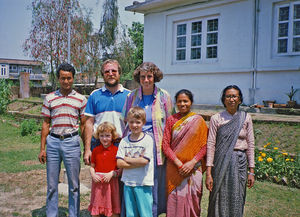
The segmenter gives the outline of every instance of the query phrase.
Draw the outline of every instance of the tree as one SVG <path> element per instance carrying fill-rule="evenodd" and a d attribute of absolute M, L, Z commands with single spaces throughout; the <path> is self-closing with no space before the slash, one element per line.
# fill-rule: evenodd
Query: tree
<path fill-rule="evenodd" d="M 139 22 L 133 22 L 132 25 L 132 27 L 128 29 L 128 32 L 131 39 L 133 43 L 135 48 L 134 49 L 133 55 L 134 63 L 134 68 L 138 67 L 143 61 L 143 51 L 144 33 L 144 25 Z"/>
<path fill-rule="evenodd" d="M 121 82 L 124 82 L 126 80 L 131 80 L 132 78 L 133 71 L 143 62 L 143 37 L 144 39 L 143 33 L 144 25 L 138 22 L 133 22 L 132 27 L 128 29 L 129 38 L 127 35 L 125 29 L 123 29 L 123 33 L 122 38 L 121 38 L 119 43 L 114 47 L 112 54 L 112 58 L 117 59 L 121 66 L 123 70 L 123 73 L 121 77 Z"/>
<path fill-rule="evenodd" d="M 103 58 L 109 58 L 113 48 L 116 44 L 118 32 L 118 26 L 119 18 L 118 5 L 117 0 L 105 0 L 103 4 L 103 15 L 100 23 L 99 34 L 100 45 L 102 50 Z"/>
<path fill-rule="evenodd" d="M 85 47 L 87 36 L 84 28 L 86 27 L 84 18 L 82 16 L 78 0 L 33 0 L 31 5 L 32 15 L 32 24 L 29 36 L 24 43 L 24 51 L 30 54 L 30 56 L 37 60 L 43 61 L 50 69 L 50 78 L 53 86 L 55 89 L 55 70 L 61 62 L 67 62 L 67 30 L 68 10 L 70 11 L 71 19 L 71 60 L 77 67 L 85 63 L 86 60 Z"/>

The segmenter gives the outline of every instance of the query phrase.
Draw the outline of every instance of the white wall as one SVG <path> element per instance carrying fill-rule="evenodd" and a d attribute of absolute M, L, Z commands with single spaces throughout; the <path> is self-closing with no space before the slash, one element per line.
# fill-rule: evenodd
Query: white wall
<path fill-rule="evenodd" d="M 222 89 L 226 86 L 232 84 L 236 84 L 242 89 L 244 96 L 244 101 L 247 105 L 251 103 L 249 92 L 252 87 L 253 55 L 254 11 L 254 0 L 239 0 L 235 1 L 212 1 L 208 3 L 197 4 L 192 6 L 178 8 L 160 13 L 151 13 L 144 16 L 145 20 L 144 61 L 152 61 L 160 67 L 164 73 L 165 77 L 158 85 L 163 88 L 169 91 L 173 96 L 179 89 L 184 88 L 192 90 L 195 95 L 195 103 L 214 104 L 220 104 L 220 94 Z M 258 47 L 256 90 L 254 99 L 254 103 L 262 104 L 263 100 L 275 99 L 279 103 L 285 103 L 288 98 L 284 93 L 288 92 L 292 84 L 296 88 L 300 88 L 300 56 L 295 56 L 277 57 L 272 54 L 273 14 L 274 2 L 278 3 L 278 0 L 260 0 Z M 191 19 L 204 17 L 211 15 L 219 15 L 218 48 L 218 59 L 211 61 L 207 61 L 191 62 L 176 64 L 172 61 L 174 22 Z M 300 105 L 300 92 L 295 96 Z"/>

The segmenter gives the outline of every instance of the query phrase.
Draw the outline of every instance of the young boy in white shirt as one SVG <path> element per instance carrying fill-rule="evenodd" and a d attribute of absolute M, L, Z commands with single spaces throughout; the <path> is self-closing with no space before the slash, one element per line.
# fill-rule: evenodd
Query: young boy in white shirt
<path fill-rule="evenodd" d="M 141 107 L 134 107 L 129 110 L 127 117 L 127 122 L 132 133 L 122 139 L 119 145 L 117 155 L 117 166 L 124 169 L 123 170 L 121 181 L 124 182 L 124 195 L 126 211 L 126 216 L 129 217 L 141 216 L 145 217 L 152 216 L 152 207 L 153 203 L 152 188 L 154 184 L 153 149 L 154 142 L 151 136 L 142 132 L 142 128 L 146 121 L 146 113 Z"/>

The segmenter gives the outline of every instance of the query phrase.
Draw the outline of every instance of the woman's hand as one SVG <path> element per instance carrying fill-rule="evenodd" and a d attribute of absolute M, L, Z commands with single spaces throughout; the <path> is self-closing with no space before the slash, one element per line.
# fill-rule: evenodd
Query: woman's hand
<path fill-rule="evenodd" d="M 191 172 L 194 168 L 194 167 L 197 162 L 195 159 L 193 159 L 189 161 L 183 164 L 184 165 L 179 168 L 179 173 L 183 176 L 189 176 Z"/>
<path fill-rule="evenodd" d="M 211 168 L 213 167 L 209 166 L 208 165 L 206 172 L 206 180 L 205 185 L 206 183 L 206 188 L 211 192 L 213 188 L 213 179 L 211 173 Z"/>
<path fill-rule="evenodd" d="M 102 179 L 103 182 L 108 183 L 110 181 L 114 174 L 114 171 L 110 171 L 112 172 L 105 173 Z"/>
<path fill-rule="evenodd" d="M 249 189 L 253 187 L 255 180 L 254 175 L 250 174 L 248 174 L 248 181 L 247 185 Z"/>

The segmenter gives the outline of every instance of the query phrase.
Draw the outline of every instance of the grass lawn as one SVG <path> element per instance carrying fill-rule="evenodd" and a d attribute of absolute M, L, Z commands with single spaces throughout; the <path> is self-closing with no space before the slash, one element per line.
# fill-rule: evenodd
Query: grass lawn
<path fill-rule="evenodd" d="M 21 208 L 14 204 L 14 216 L 41 216 L 37 213 L 44 213 L 45 207 L 45 190 L 41 191 L 39 189 L 45 189 L 46 184 L 45 179 L 45 165 L 41 165 L 37 159 L 39 151 L 39 140 L 34 139 L 30 136 L 21 137 L 20 133 L 19 124 L 10 116 L 0 116 L 0 176 L 10 176 L 15 177 L 27 175 L 26 181 L 18 181 L 13 178 L 7 178 L 1 179 L 0 186 L 0 195 L 9 195 L 11 198 L 14 191 L 16 194 L 15 198 L 10 200 L 5 204 L 0 201 L 0 210 L 8 209 L 9 204 L 21 197 L 24 202 L 35 204 L 35 206 L 31 205 L 25 205 Z M 245 212 L 245 217 L 294 216 L 300 216 L 300 189 L 291 188 L 267 182 L 256 182 L 253 189 L 247 190 L 247 194 Z M 295 125 L 277 124 L 262 124 L 256 123 L 254 126 L 256 133 L 256 144 L 261 147 L 270 140 L 276 143 L 280 149 L 284 149 L 295 154 L 299 154 L 300 138 L 300 126 Z M 90 194 L 81 195 L 81 216 L 89 216 L 87 210 Z M 208 196 L 208 192 L 204 187 L 202 202 L 202 216 L 207 216 Z M 68 198 L 61 195 L 59 201 L 60 210 L 66 213 L 68 205 Z M 43 174 L 43 178 L 39 181 L 33 177 L 33 181 L 29 181 L 31 176 L 40 176 L 36 174 Z M 4 212 L 0 212 L 0 216 L 13 216 L 9 211 Z M 85 181 L 90 183 L 90 178 L 87 174 Z M 26 214 L 26 209 L 28 209 L 30 214 Z M 16 192 L 16 188 L 17 189 L 22 192 Z M 40 202 L 34 201 L 34 198 Z M 36 207 L 38 202 L 38 209 Z"/>

